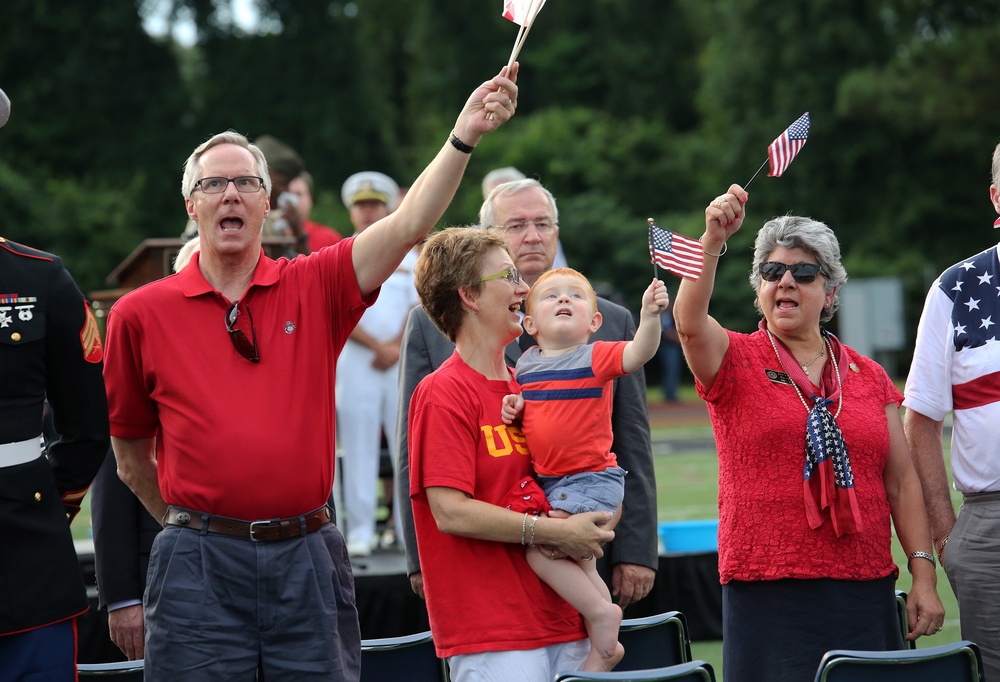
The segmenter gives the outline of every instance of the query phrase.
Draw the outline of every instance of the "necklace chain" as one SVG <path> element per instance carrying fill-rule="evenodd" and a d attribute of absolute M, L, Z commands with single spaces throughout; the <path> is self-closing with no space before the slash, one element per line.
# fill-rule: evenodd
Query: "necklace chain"
<path fill-rule="evenodd" d="M 825 348 L 821 348 L 821 350 L 811 359 L 805 363 L 800 362 L 796 357 L 796 360 L 803 370 L 805 372 L 808 374 L 808 368 L 824 355 Z"/>
<path fill-rule="evenodd" d="M 833 419 L 837 419 L 840 415 L 843 403 L 843 388 L 838 364 L 830 343 L 829 339 L 824 336 L 825 345 L 830 354 L 840 391 L 838 402 L 838 407 Z M 786 375 L 788 374 L 777 348 L 773 336 L 769 330 L 765 330 L 774 351 L 779 364 Z M 809 412 L 810 408 L 795 380 L 790 377 L 792 385 L 805 409 Z M 819 356 L 808 363 L 812 364 Z M 804 372 L 807 367 L 803 367 Z"/>

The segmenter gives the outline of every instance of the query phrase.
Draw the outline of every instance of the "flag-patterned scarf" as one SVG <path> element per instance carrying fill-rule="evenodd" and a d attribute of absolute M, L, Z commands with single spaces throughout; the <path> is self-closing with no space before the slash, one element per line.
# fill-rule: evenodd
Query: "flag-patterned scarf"
<path fill-rule="evenodd" d="M 812 529 L 819 528 L 824 522 L 823 511 L 828 509 L 836 536 L 862 531 L 863 525 L 857 501 L 847 445 L 830 407 L 835 406 L 839 415 L 839 405 L 842 398 L 842 368 L 846 368 L 850 362 L 846 349 L 835 336 L 824 329 L 821 333 L 832 359 L 824 367 L 818 388 L 813 384 L 792 354 L 779 339 L 772 337 L 781 367 L 793 382 L 807 411 L 803 487 L 806 517 Z M 761 320 L 761 328 L 766 330 L 766 321 Z"/>

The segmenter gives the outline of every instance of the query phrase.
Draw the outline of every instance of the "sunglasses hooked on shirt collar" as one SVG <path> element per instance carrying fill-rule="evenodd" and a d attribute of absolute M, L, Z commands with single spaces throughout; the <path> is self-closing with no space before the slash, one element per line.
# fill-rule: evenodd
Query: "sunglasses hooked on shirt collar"
<path fill-rule="evenodd" d="M 812 263 L 798 263 L 789 265 L 781 262 L 766 262 L 760 264 L 758 269 L 762 279 L 769 282 L 776 282 L 781 280 L 786 271 L 790 271 L 795 282 L 798 283 L 809 283 L 813 282 L 818 274 L 822 274 L 826 278 L 826 274 L 822 272 L 820 265 Z"/>
<path fill-rule="evenodd" d="M 248 303 L 245 307 L 251 328 L 252 342 L 243 331 L 235 327 L 239 312 L 237 299 L 227 310 L 225 321 L 228 334 L 235 350 L 244 358 L 253 363 L 260 363 L 255 328 L 253 324 L 252 316 Z"/>

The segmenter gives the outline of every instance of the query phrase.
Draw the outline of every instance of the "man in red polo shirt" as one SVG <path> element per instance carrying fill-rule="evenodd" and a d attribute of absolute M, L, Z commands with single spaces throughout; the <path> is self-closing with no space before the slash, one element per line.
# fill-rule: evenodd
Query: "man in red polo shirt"
<path fill-rule="evenodd" d="M 267 679 L 356 680 L 359 674 L 360 636 L 351 574 L 343 537 L 331 522 L 326 504 L 333 482 L 335 368 L 337 357 L 354 325 L 413 245 L 426 235 L 451 201 L 476 142 L 512 116 L 517 89 L 512 79 L 500 74 L 480 86 L 467 101 L 446 144 L 417 180 L 400 208 L 359 235 L 308 256 L 274 261 L 262 254 L 261 227 L 270 209 L 267 164 L 261 151 L 236 132 L 220 133 L 199 146 L 187 160 L 182 185 L 188 215 L 198 223 L 201 249 L 186 269 L 127 294 L 114 306 L 108 317 L 106 372 L 112 439 L 121 477 L 165 528 L 154 542 L 144 603 L 146 680 L 252 679 L 259 663 Z"/>

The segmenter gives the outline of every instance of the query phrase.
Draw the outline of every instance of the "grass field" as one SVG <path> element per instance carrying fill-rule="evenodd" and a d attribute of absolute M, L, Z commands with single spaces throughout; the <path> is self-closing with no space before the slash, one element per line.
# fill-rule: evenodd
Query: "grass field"
<path fill-rule="evenodd" d="M 714 448 L 701 451 L 689 451 L 677 454 L 658 455 L 654 458 L 658 498 L 658 521 L 667 521 L 718 518 L 717 495 L 718 460 Z M 946 611 L 946 618 L 943 631 L 932 638 L 921 638 L 917 643 L 918 649 L 960 640 L 957 603 L 943 569 L 938 566 L 938 592 Z M 692 643 L 693 657 L 711 663 L 720 682 L 722 678 L 722 641 L 696 641 Z M 654 430 L 654 438 L 687 437 L 699 435 L 711 438 L 711 429 L 707 424 L 701 427 L 686 427 L 681 433 L 668 428 Z M 893 553 L 896 565 L 900 567 L 900 575 L 896 588 L 908 592 L 912 581 L 906 570 L 906 557 L 899 543 L 894 538 Z M 957 509 L 961 502 L 961 495 L 953 491 L 953 501 Z M 944 450 L 948 453 L 948 442 Z"/>

